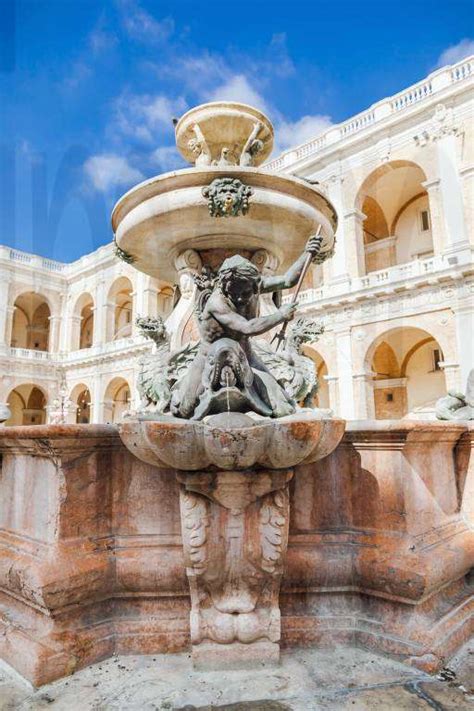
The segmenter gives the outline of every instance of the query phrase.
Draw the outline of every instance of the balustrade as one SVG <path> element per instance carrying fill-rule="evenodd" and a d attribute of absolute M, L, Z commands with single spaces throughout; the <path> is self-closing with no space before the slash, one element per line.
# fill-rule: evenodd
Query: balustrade
<path fill-rule="evenodd" d="M 265 165 L 266 169 L 277 171 L 282 169 L 285 165 L 319 152 L 335 141 L 328 140 L 329 134 L 337 133 L 341 139 L 349 137 L 384 120 L 388 116 L 410 109 L 414 105 L 435 95 L 449 85 L 470 79 L 474 73 L 473 67 L 474 62 L 472 57 L 432 74 L 433 79 L 427 78 L 400 93 L 376 103 L 366 111 L 340 124 L 333 126 L 323 133 L 298 147 L 279 156 Z M 285 157 L 290 153 L 294 154 L 294 160 L 285 161 Z"/>

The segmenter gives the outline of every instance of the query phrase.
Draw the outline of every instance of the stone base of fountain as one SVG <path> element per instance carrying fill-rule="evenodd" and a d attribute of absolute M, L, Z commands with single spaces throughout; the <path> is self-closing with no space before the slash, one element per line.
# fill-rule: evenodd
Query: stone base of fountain
<path fill-rule="evenodd" d="M 116 427 L 90 425 L 0 428 L 0 656 L 37 687 L 115 654 L 151 654 L 191 650 L 191 611 L 190 578 L 186 576 L 180 505 L 185 489 L 172 468 L 143 463 L 121 443 Z M 440 666 L 472 635 L 473 607 L 471 567 L 474 561 L 474 426 L 458 423 L 376 422 L 351 423 L 334 452 L 314 463 L 295 467 L 289 486 L 289 538 L 278 603 L 282 647 L 359 645 L 432 671 Z M 197 666 L 216 655 L 220 665 L 236 663 L 245 649 L 247 664 L 275 660 L 277 643 L 247 645 L 236 641 L 207 648 L 206 640 L 193 647 Z M 219 531 L 230 522 L 225 507 L 206 499 L 213 512 L 222 514 Z M 151 438 L 154 427 L 140 429 Z"/>

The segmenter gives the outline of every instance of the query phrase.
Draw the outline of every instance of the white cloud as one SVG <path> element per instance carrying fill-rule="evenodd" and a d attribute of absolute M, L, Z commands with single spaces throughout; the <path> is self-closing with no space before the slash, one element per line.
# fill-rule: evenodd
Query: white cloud
<path fill-rule="evenodd" d="M 188 107 L 183 97 L 170 98 L 163 94 L 155 95 L 132 95 L 124 94 L 117 100 L 115 118 L 112 124 L 112 133 L 120 132 L 125 135 L 130 136 L 141 142 L 157 142 L 157 132 L 164 128 L 172 132 L 172 118 L 180 116 Z"/>
<path fill-rule="evenodd" d="M 446 65 L 451 65 L 456 63 L 469 56 L 474 54 L 474 39 L 465 38 L 455 45 L 452 45 L 442 52 L 435 67 L 439 68 Z"/>
<path fill-rule="evenodd" d="M 316 137 L 328 129 L 332 124 L 331 118 L 327 115 L 307 115 L 294 122 L 282 121 L 276 126 L 277 152 L 298 145 Z"/>
<path fill-rule="evenodd" d="M 256 91 L 245 76 L 241 74 L 233 74 L 227 81 L 216 88 L 209 95 L 207 100 L 212 101 L 235 101 L 251 105 L 265 112 L 270 112 L 263 96 Z"/>
<path fill-rule="evenodd" d="M 143 179 L 142 173 L 130 165 L 125 158 L 112 154 L 102 154 L 90 157 L 84 164 L 84 168 L 85 172 L 92 184 L 97 190 L 106 192 L 111 188 L 115 186 L 135 182 Z"/>
<path fill-rule="evenodd" d="M 125 30 L 131 38 L 143 42 L 149 42 L 155 44 L 164 43 L 174 33 L 174 22 L 172 18 L 168 17 L 158 20 L 154 18 L 151 14 L 147 12 L 137 3 L 130 1 L 122 1 L 123 25 Z"/>
<path fill-rule="evenodd" d="M 192 55 L 181 53 L 172 57 L 171 61 L 152 65 L 157 77 L 161 79 L 166 78 L 174 80 L 187 90 L 200 96 L 208 95 L 209 91 L 219 83 L 224 83 L 232 71 L 222 56 L 218 54 L 211 54 L 207 49 L 200 53 Z"/>
<path fill-rule="evenodd" d="M 180 156 L 176 147 L 174 146 L 163 146 L 156 149 L 151 155 L 151 161 L 158 166 L 158 168 L 165 172 L 177 169 L 183 167 L 183 160 Z"/>

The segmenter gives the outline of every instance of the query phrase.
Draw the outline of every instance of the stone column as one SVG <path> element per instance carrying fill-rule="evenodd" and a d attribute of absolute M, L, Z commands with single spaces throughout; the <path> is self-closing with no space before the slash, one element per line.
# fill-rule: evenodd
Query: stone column
<path fill-rule="evenodd" d="M 141 272 L 137 272 L 136 277 L 136 285 L 134 290 L 131 294 L 132 300 L 132 334 L 135 335 L 139 332 L 135 322 L 138 316 L 148 316 L 146 300 L 146 284 L 149 280 L 148 276 Z"/>
<path fill-rule="evenodd" d="M 10 285 L 10 276 L 9 272 L 2 270 L 0 273 L 0 351 L 5 352 L 5 349 L 10 346 L 10 333 L 7 333 L 7 327 L 9 323 L 9 313 L 10 305 L 9 301 Z"/>
<path fill-rule="evenodd" d="M 145 281 L 143 295 L 143 314 L 141 315 L 152 317 L 157 317 L 159 313 L 158 304 L 158 299 L 159 289 L 152 284 L 152 278 L 148 276 Z"/>
<path fill-rule="evenodd" d="M 292 469 L 279 470 L 200 472 L 179 472 L 182 531 L 186 570 L 191 592 L 191 611 L 190 620 L 193 661 L 196 668 L 201 669 L 249 667 L 252 663 L 276 663 L 279 658 L 280 624 L 279 591 L 288 539 L 289 509 L 288 483 L 294 474 Z"/>
<path fill-rule="evenodd" d="M 455 327 L 457 346 L 459 369 L 460 369 L 461 389 L 464 391 L 469 373 L 474 366 L 474 300 L 471 298 L 453 307 L 453 311 L 455 319 Z"/>
<path fill-rule="evenodd" d="M 449 253 L 465 247 L 468 243 L 462 194 L 462 186 L 458 163 L 457 153 L 459 136 L 461 132 L 456 120 L 453 109 L 442 104 L 437 104 L 428 134 L 436 145 L 438 172 L 443 209 L 444 223 L 446 234 L 445 252 Z"/>
<path fill-rule="evenodd" d="M 444 362 L 439 364 L 444 373 L 446 384 L 446 391 L 453 389 L 458 391 L 460 390 L 464 392 L 465 384 L 461 382 L 460 368 L 458 363 L 450 363 Z"/>
<path fill-rule="evenodd" d="M 6 346 L 10 348 L 11 344 L 13 331 L 13 320 L 14 316 L 15 306 L 11 305 L 6 308 L 6 313 L 5 336 Z"/>
<path fill-rule="evenodd" d="M 339 397 L 338 376 L 328 374 L 323 376 L 323 378 L 328 384 L 329 402 L 329 406 L 337 415 L 339 412 Z"/>
<path fill-rule="evenodd" d="M 373 391 L 373 373 L 362 373 L 353 375 L 355 402 L 355 415 L 356 419 L 375 419 L 375 407 Z"/>
<path fill-rule="evenodd" d="M 59 349 L 60 330 L 61 324 L 61 316 L 49 316 L 49 335 L 48 350 L 51 352 L 56 353 Z"/>
<path fill-rule="evenodd" d="M 460 173 L 462 181 L 463 197 L 467 235 L 470 238 L 471 244 L 474 244 L 474 168 L 472 165 L 461 170 Z"/>
<path fill-rule="evenodd" d="M 69 317 L 68 322 L 69 328 L 67 329 L 69 333 L 69 347 L 65 350 L 76 350 L 80 348 L 80 337 L 81 325 L 83 318 L 80 316 L 73 315 Z"/>
<path fill-rule="evenodd" d="M 363 223 L 365 219 L 365 214 L 356 209 L 354 209 L 344 214 L 344 229 L 346 250 L 345 259 L 346 267 L 349 273 L 350 277 L 359 277 L 366 274 L 363 232 Z"/>
<path fill-rule="evenodd" d="M 179 255 L 175 260 L 175 266 L 178 272 L 181 297 L 178 303 L 166 322 L 166 327 L 171 336 L 171 351 L 179 347 L 182 343 L 182 337 L 184 328 L 194 309 L 194 297 L 196 289 L 193 278 L 194 275 L 199 274 L 202 268 L 202 262 L 198 253 L 194 250 L 189 249 Z"/>
<path fill-rule="evenodd" d="M 94 303 L 93 312 L 94 316 L 93 327 L 93 345 L 101 345 L 106 341 L 107 335 L 107 329 L 108 325 L 106 320 L 108 315 L 105 293 L 105 281 L 102 279 L 97 282 L 94 297 Z"/>
<path fill-rule="evenodd" d="M 97 424 L 104 422 L 104 403 L 102 399 L 102 376 L 98 373 L 94 378 L 91 390 L 91 423 Z"/>
<path fill-rule="evenodd" d="M 356 416 L 354 384 L 353 383 L 353 367 L 352 352 L 351 331 L 350 327 L 335 331 L 336 352 L 339 392 L 339 410 L 338 415 L 346 419 L 354 419 Z"/>
<path fill-rule="evenodd" d="M 455 135 L 447 135 L 437 141 L 438 162 L 440 182 L 440 187 L 442 198 L 447 240 L 447 252 L 457 250 L 459 245 L 464 246 L 467 242 L 467 236 L 462 198 L 462 186 L 457 165 L 456 154 L 456 145 L 457 139 Z"/>
<path fill-rule="evenodd" d="M 329 198 L 333 204 L 337 213 L 340 217 L 338 224 L 336 235 L 336 245 L 334 257 L 323 265 L 324 271 L 324 283 L 327 283 L 327 272 L 329 271 L 331 275 L 330 280 L 334 283 L 344 285 L 348 284 L 350 277 L 350 272 L 348 258 L 348 253 L 351 249 L 350 245 L 345 243 L 349 241 L 348 234 L 349 221 L 341 218 L 344 213 L 342 184 L 343 186 L 343 178 L 336 176 L 332 176 L 326 183 Z"/>
<path fill-rule="evenodd" d="M 446 241 L 445 236 L 442 201 L 440 189 L 440 181 L 438 177 L 437 179 L 423 182 L 422 186 L 427 190 L 429 203 L 429 209 L 431 221 L 431 233 L 432 237 L 434 254 L 438 255 L 443 253 Z"/>

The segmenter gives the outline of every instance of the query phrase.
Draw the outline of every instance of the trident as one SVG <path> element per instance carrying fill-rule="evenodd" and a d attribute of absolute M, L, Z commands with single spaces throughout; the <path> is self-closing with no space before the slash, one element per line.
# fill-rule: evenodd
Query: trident
<path fill-rule="evenodd" d="M 314 257 L 313 253 L 309 252 L 306 258 L 294 293 L 290 302 L 291 304 L 295 304 L 302 286 L 305 277 Z M 280 331 L 275 334 L 271 342 L 277 341 L 276 350 L 277 352 L 282 342 L 286 340 L 286 336 L 285 336 L 289 321 L 285 321 Z M 315 235 L 317 237 L 320 235 L 322 228 L 321 224 L 320 224 Z"/>

